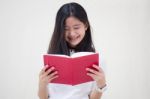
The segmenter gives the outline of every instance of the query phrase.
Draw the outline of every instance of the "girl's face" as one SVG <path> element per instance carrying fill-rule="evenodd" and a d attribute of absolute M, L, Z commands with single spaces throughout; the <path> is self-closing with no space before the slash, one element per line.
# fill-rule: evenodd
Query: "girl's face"
<path fill-rule="evenodd" d="M 85 36 L 85 32 L 87 29 L 87 28 L 84 23 L 79 20 L 76 18 L 72 16 L 70 17 L 68 17 L 65 22 L 65 40 L 68 42 L 69 46 L 73 48 L 77 46 L 75 45 L 78 45 L 84 37 Z"/>

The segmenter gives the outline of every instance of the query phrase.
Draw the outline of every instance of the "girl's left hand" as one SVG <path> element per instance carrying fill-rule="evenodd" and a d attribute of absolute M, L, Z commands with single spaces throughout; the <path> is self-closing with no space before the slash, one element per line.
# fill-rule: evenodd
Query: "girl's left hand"
<path fill-rule="evenodd" d="M 85 69 L 88 71 L 87 75 L 93 78 L 96 82 L 98 87 L 101 88 L 105 86 L 106 84 L 105 76 L 104 72 L 100 66 L 94 65 L 93 66 L 94 69 L 88 68 Z M 94 70 L 95 69 L 97 70 Z"/>

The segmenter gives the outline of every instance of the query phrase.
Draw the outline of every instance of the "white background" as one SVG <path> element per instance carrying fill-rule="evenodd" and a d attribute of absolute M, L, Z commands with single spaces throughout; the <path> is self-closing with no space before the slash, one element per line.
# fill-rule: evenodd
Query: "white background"
<path fill-rule="evenodd" d="M 89 17 L 90 22 L 93 29 L 93 36 L 95 45 L 97 50 L 103 51 L 103 56 L 107 64 L 106 75 L 108 86 L 108 90 L 104 94 L 103 99 L 150 99 L 150 62 L 149 64 L 150 54 L 150 1 L 148 0 L 82 0 L 74 0 L 81 4 L 86 10 Z M 70 0 L 0 0 L 0 99 L 38 99 L 37 95 L 38 83 L 38 76 L 39 72 L 43 66 L 43 59 L 42 55 L 46 53 L 52 32 L 53 31 L 56 13 L 62 4 L 72 1 Z"/>

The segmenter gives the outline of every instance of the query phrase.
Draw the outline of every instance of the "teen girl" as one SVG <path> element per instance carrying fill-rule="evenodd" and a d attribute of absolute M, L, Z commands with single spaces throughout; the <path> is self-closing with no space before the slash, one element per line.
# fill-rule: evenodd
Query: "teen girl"
<path fill-rule="evenodd" d="M 50 43 L 48 51 L 48 54 L 61 54 L 70 55 L 71 53 L 82 52 L 95 52 L 95 49 L 92 40 L 91 34 L 91 30 L 90 26 L 86 12 L 82 6 L 77 3 L 69 3 L 65 4 L 59 9 L 57 13 L 55 26 L 53 34 Z M 94 81 L 89 82 L 73 86 L 62 84 L 54 84 L 50 83 L 53 79 L 57 79 L 59 76 L 57 71 L 53 72 L 51 71 L 55 69 L 56 68 L 52 67 L 46 71 L 47 66 L 44 66 L 39 75 L 39 86 L 38 95 L 40 99 L 101 99 L 103 92 L 102 90 L 106 87 L 106 82 L 104 73 L 101 67 L 101 66 L 92 65 L 95 69 L 86 68 L 85 71 L 88 71 L 87 76 L 93 77 Z M 97 69 L 98 71 L 94 70 Z"/>

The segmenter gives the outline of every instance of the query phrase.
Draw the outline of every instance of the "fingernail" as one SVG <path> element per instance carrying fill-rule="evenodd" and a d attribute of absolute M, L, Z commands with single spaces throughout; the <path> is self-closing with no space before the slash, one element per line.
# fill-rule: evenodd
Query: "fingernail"
<path fill-rule="evenodd" d="M 96 64 L 93 64 L 93 68 L 95 65 Z"/>
<path fill-rule="evenodd" d="M 48 67 L 48 65 L 45 65 L 45 67 Z"/>

